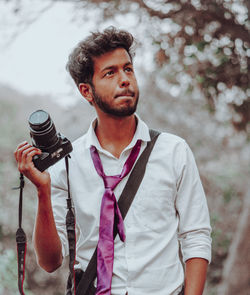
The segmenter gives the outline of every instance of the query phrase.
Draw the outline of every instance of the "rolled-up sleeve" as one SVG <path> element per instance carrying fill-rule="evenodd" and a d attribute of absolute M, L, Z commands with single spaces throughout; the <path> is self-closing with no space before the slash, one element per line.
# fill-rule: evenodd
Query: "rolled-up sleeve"
<path fill-rule="evenodd" d="M 183 142 L 182 149 L 179 159 L 179 175 L 177 183 L 177 191 L 176 206 L 179 216 L 179 237 L 183 258 L 184 262 L 185 261 L 191 258 L 203 258 L 211 262 L 211 230 L 209 213 L 206 198 L 195 161 L 193 154 L 186 142 Z"/>
<path fill-rule="evenodd" d="M 62 163 L 58 163 L 58 164 L 50 168 L 49 171 L 51 178 L 51 198 L 54 218 L 56 225 L 57 231 L 61 241 L 62 245 L 62 253 L 63 257 L 67 256 L 69 251 L 68 248 L 68 243 L 66 227 L 67 202 L 68 192 L 66 177 L 66 172 L 62 164 Z M 60 161 L 64 163 L 64 161 Z"/>

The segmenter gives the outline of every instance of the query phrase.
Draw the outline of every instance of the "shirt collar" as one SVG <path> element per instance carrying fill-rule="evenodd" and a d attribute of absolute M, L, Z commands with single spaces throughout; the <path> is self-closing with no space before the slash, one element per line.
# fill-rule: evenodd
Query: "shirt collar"
<path fill-rule="evenodd" d="M 140 118 L 137 114 L 135 114 L 137 121 L 137 126 L 136 131 L 132 140 L 129 145 L 125 148 L 125 150 L 129 149 L 134 146 L 137 141 L 137 140 L 141 139 L 141 140 L 146 142 L 151 140 L 150 138 L 149 129 L 145 122 L 142 120 Z M 104 151 L 99 142 L 94 130 L 96 125 L 97 119 L 96 117 L 91 123 L 86 135 L 85 147 L 88 149 L 92 145 L 96 147 L 99 151 Z"/>

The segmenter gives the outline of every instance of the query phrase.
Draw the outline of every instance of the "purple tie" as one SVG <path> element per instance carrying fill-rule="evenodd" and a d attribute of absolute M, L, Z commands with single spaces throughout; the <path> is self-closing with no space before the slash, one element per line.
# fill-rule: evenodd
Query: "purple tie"
<path fill-rule="evenodd" d="M 114 193 L 114 189 L 123 178 L 129 173 L 133 166 L 140 151 L 141 144 L 141 140 L 138 140 L 131 152 L 124 165 L 120 175 L 110 176 L 105 175 L 103 168 L 97 149 L 92 145 L 90 149 L 91 155 L 96 171 L 103 179 L 105 190 L 104 194 L 102 198 L 100 218 L 99 239 L 97 247 L 97 288 L 96 295 L 111 295 L 111 285 L 113 269 L 114 249 L 114 238 L 113 236 L 115 220 L 116 222 L 117 230 L 121 241 L 125 242 L 125 236 L 123 220 Z"/>

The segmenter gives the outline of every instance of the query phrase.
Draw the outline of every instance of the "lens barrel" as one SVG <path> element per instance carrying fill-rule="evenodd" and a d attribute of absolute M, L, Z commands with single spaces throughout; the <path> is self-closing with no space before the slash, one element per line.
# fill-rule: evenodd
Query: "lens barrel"
<path fill-rule="evenodd" d="M 44 152 L 50 152 L 50 150 L 54 148 L 54 146 L 58 144 L 59 142 L 59 138 L 57 134 L 55 126 L 48 113 L 42 110 L 37 110 L 30 115 L 29 120 L 30 133 L 32 140 L 34 146 L 40 149 Z"/>

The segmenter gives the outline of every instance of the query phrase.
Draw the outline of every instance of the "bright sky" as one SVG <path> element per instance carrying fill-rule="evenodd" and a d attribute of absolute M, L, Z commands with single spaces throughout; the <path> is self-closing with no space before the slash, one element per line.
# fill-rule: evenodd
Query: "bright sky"
<path fill-rule="evenodd" d="M 32 94 L 36 93 L 48 95 L 59 96 L 63 95 L 66 100 L 67 95 L 74 95 L 72 92 L 74 88 L 72 87 L 73 83 L 69 77 L 69 75 L 65 69 L 68 55 L 74 45 L 80 40 L 85 37 L 92 28 L 90 23 L 81 27 L 72 21 L 72 8 L 70 4 L 57 3 L 42 15 L 23 32 L 22 32 L 6 47 L 1 48 L 0 63 L 0 82 L 11 86 L 27 94 Z M 1 2 L 1 6 L 5 5 Z"/>

